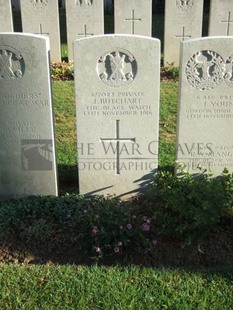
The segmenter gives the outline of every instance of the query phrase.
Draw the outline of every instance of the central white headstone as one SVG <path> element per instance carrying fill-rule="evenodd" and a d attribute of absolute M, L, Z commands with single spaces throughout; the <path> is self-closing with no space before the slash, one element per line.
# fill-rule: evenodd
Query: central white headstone
<path fill-rule="evenodd" d="M 59 17 L 58 5 L 58 1 L 52 0 L 20 0 L 23 32 L 31 33 L 36 34 L 40 34 L 49 37 L 50 41 L 51 53 L 51 60 L 55 62 L 61 62 L 60 38 Z"/>
<path fill-rule="evenodd" d="M 5 33 L 0 35 L 0 143 L 0 198 L 14 198 L 31 195 L 57 195 L 57 179 L 53 123 L 49 55 L 49 39 L 41 36 Z"/>
<path fill-rule="evenodd" d="M 115 26 L 115 33 L 124 34 L 129 34 L 149 36 L 151 37 L 152 29 L 152 0 L 117 0 L 114 4 Z"/>
<path fill-rule="evenodd" d="M 160 69 L 160 40 L 136 36 L 114 35 L 108 35 L 76 40 L 74 44 L 74 54 L 77 120 L 78 143 L 78 161 L 80 194 L 116 195 L 122 198 L 127 198 L 143 192 L 148 184 L 152 181 L 158 165 L 158 139 L 159 107 Z"/>
<path fill-rule="evenodd" d="M 67 28 L 68 46 L 68 50 L 69 60 L 73 60 L 73 41 L 76 39 L 82 38 L 95 35 L 99 35 L 104 34 L 104 9 L 103 0 L 66 0 L 66 14 Z"/>
<path fill-rule="evenodd" d="M 13 25 L 12 14 L 11 1 L 9 0 L 0 0 L 0 32 L 13 32 Z"/>

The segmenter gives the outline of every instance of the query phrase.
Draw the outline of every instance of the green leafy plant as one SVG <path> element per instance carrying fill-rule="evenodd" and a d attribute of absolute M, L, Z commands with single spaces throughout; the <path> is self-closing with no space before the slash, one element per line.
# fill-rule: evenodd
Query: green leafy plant
<path fill-rule="evenodd" d="M 161 171 L 157 176 L 154 183 L 150 188 L 147 200 L 153 202 L 155 206 L 152 211 L 154 220 L 161 229 L 160 234 L 166 236 L 179 238 L 189 244 L 194 242 L 198 243 L 206 239 L 209 234 L 225 215 L 229 217 L 233 209 L 233 174 L 229 174 L 226 170 L 221 176 L 215 177 L 211 177 L 205 173 L 201 173 L 197 176 L 186 173 L 181 177 L 174 176 L 171 172 L 165 171 Z"/>
<path fill-rule="evenodd" d="M 163 78 L 174 79 L 178 79 L 179 75 L 179 68 L 175 66 L 174 67 L 174 63 L 170 63 L 165 66 L 161 68 L 161 77 Z"/>
<path fill-rule="evenodd" d="M 74 78 L 74 67 L 72 62 L 67 62 L 69 63 L 62 61 L 64 62 L 58 63 L 51 63 L 51 76 L 53 80 L 60 80 L 64 81 L 69 80 L 73 80 Z"/>

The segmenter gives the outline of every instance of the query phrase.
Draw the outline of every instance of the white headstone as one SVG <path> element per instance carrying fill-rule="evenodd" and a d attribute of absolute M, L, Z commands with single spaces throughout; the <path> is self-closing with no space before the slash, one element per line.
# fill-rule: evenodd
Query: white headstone
<path fill-rule="evenodd" d="M 164 46 L 164 65 L 173 64 L 178 67 L 179 63 L 180 42 L 188 39 L 200 37 L 202 36 L 202 29 L 203 7 L 203 0 L 167 0 L 165 3 L 165 23 Z"/>
<path fill-rule="evenodd" d="M 151 36 L 152 32 L 152 0 L 117 0 L 114 4 L 115 26 L 115 33 L 124 34 L 131 34 L 138 35 Z"/>
<path fill-rule="evenodd" d="M 57 182 L 53 124 L 49 57 L 49 39 L 41 36 L 18 34 L 0 33 L 0 104 L 1 108 L 0 119 L 0 198 L 10 198 L 31 195 L 57 195 Z"/>
<path fill-rule="evenodd" d="M 233 1 L 231 0 L 212 0 L 211 3 L 210 9 L 209 26 L 209 36 L 232 36 L 233 34 Z"/>
<path fill-rule="evenodd" d="M 233 130 L 233 55 L 232 50 L 233 42 L 233 38 L 223 37 L 210 37 L 201 39 L 191 40 L 184 42 L 181 47 L 181 57 L 182 61 L 180 71 L 180 98 L 178 118 L 177 149 L 177 160 L 179 165 L 183 166 L 185 171 L 196 173 L 200 172 L 199 167 L 212 171 L 214 175 L 218 175 L 222 173 L 225 167 L 233 173 L 233 140 L 232 136 Z"/>
<path fill-rule="evenodd" d="M 68 50 L 69 60 L 73 60 L 73 41 L 76 39 L 82 38 L 95 35 L 99 35 L 104 34 L 104 11 L 103 0 L 66 0 L 66 14 L 67 28 L 68 46 Z"/>
<path fill-rule="evenodd" d="M 40 34 L 49 37 L 50 41 L 51 53 L 51 61 L 57 62 L 61 61 L 60 39 L 59 18 L 58 5 L 58 1 L 52 0 L 21 0 L 21 11 L 23 32 L 31 33 L 36 34 Z"/>
<path fill-rule="evenodd" d="M 9 0 L 0 0 L 0 32 L 13 32 L 13 25 L 12 14 L 11 1 Z"/>
<path fill-rule="evenodd" d="M 158 139 L 159 107 L 160 71 L 160 40 L 137 36 L 115 35 L 106 35 L 77 40 L 74 43 L 74 54 L 77 120 L 78 143 L 78 161 L 80 194 L 116 195 L 122 198 L 128 198 L 144 191 L 147 185 L 152 181 L 158 165 Z"/>

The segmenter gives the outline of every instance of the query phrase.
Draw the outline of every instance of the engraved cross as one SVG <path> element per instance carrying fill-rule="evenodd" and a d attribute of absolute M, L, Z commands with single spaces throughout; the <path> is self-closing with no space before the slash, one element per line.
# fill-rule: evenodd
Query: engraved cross
<path fill-rule="evenodd" d="M 80 33 L 76 35 L 78 36 L 82 36 L 86 37 L 88 36 L 92 36 L 95 34 L 91 33 L 87 33 L 87 26 L 88 25 L 84 24 L 84 33 Z"/>
<path fill-rule="evenodd" d="M 120 173 L 120 143 L 123 142 L 129 142 L 133 143 L 136 142 L 136 138 L 120 138 L 120 120 L 116 120 L 116 133 L 115 138 L 100 138 L 101 141 L 115 142 L 116 144 L 116 174 L 119 175 Z"/>
<path fill-rule="evenodd" d="M 230 24 L 233 23 L 233 21 L 231 21 L 231 12 L 228 12 L 228 19 L 226 20 L 221 21 L 221 23 L 227 23 L 227 36 L 229 36 L 230 32 Z"/>
<path fill-rule="evenodd" d="M 42 28 L 42 24 L 40 24 L 39 27 L 39 32 L 34 34 L 47 35 L 48 37 L 49 33 L 43 33 Z"/>
<path fill-rule="evenodd" d="M 185 38 L 191 38 L 191 35 L 185 35 L 185 27 L 183 26 L 182 34 L 180 35 L 175 35 L 176 38 L 181 38 L 182 42 L 183 40 L 184 42 Z"/>
<path fill-rule="evenodd" d="M 123 21 L 130 21 L 131 23 L 132 34 L 136 33 L 135 32 L 135 23 L 136 21 L 140 21 L 141 23 L 141 18 L 135 18 L 134 13 L 134 9 L 132 9 L 132 14 L 131 18 L 127 18 Z"/>

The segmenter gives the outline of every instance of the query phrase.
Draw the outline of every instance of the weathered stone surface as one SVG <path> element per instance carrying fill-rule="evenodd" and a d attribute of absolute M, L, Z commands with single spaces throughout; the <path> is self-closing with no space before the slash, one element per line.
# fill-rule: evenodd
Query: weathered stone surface
<path fill-rule="evenodd" d="M 210 9 L 209 26 L 209 36 L 232 36 L 233 34 L 233 1 L 231 0 L 212 0 L 211 3 Z"/>
<path fill-rule="evenodd" d="M 31 195 L 57 195 L 57 179 L 54 140 L 53 120 L 52 115 L 51 91 L 49 65 L 49 39 L 41 36 L 18 34 L 0 34 L 0 112 L 0 198 L 10 198 Z"/>
<path fill-rule="evenodd" d="M 68 52 L 69 60 L 73 60 L 73 41 L 76 39 L 82 38 L 95 35 L 100 35 L 104 34 L 104 11 L 103 0 L 66 0 L 66 14 L 67 26 L 68 48 Z"/>
<path fill-rule="evenodd" d="M 11 1 L 9 0 L 0 0 L 0 32 L 13 32 L 13 25 L 12 16 Z"/>
<path fill-rule="evenodd" d="M 36 34 L 41 34 L 49 37 L 50 40 L 51 58 L 52 61 L 57 62 L 61 61 L 60 38 L 59 18 L 58 5 L 58 1 L 50 0 L 20 0 L 21 6 L 21 11 L 23 32 L 31 33 Z"/>
<path fill-rule="evenodd" d="M 206 38 L 186 41 L 182 43 L 181 57 L 180 84 L 180 98 L 178 118 L 177 149 L 177 160 L 179 165 L 183 166 L 185 171 L 196 173 L 200 172 L 200 168 L 209 170 L 215 175 L 220 175 L 225 168 L 232 172 L 233 170 L 233 141 L 232 137 L 233 127 L 233 97 L 232 93 L 233 87 L 233 66 L 232 49 L 233 39 L 225 37 Z"/>
<path fill-rule="evenodd" d="M 160 63 L 160 40 L 137 36 L 115 35 L 108 35 L 76 40 L 74 44 L 74 54 L 77 120 L 78 142 L 78 160 L 80 192 L 84 194 L 116 195 L 122 198 L 128 198 L 144 191 L 146 187 L 152 180 L 157 170 L 158 160 L 158 135 L 159 111 Z"/>
<path fill-rule="evenodd" d="M 201 37 L 202 33 L 203 4 L 203 0 L 187 0 L 183 1 L 179 0 L 165 1 L 165 23 L 164 46 L 164 65 L 173 64 L 178 67 L 179 63 L 180 42 L 186 40 L 194 38 Z"/>
<path fill-rule="evenodd" d="M 119 0 L 114 3 L 115 27 L 115 33 L 124 34 L 131 34 L 138 35 L 151 36 L 152 30 L 152 0 Z"/>

